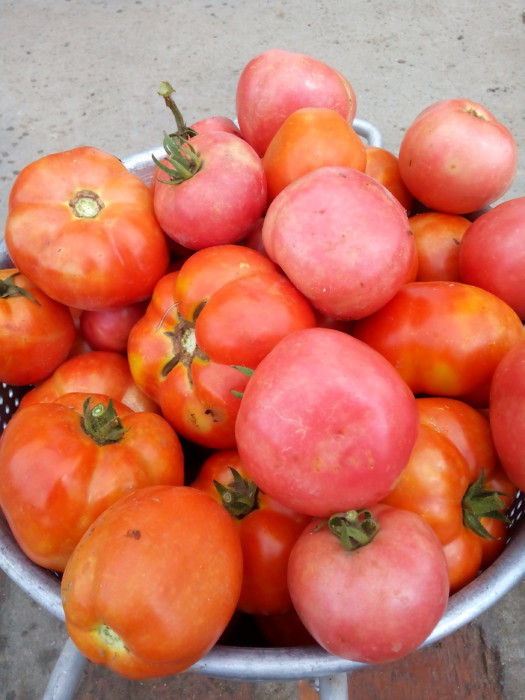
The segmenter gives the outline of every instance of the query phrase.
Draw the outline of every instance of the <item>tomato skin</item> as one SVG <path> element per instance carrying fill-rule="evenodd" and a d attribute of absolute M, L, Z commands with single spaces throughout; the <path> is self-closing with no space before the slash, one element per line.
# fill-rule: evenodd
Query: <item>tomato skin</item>
<path fill-rule="evenodd" d="M 107 395 L 122 402 L 134 411 L 160 412 L 159 406 L 143 392 L 134 381 L 126 358 L 120 353 L 104 351 L 89 351 L 65 360 L 46 380 L 32 389 L 21 399 L 20 407 L 36 403 L 53 402 L 62 395 L 72 392 L 98 393 Z"/>
<path fill-rule="evenodd" d="M 355 323 L 352 331 L 353 335 L 373 347 L 391 362 L 416 395 L 420 393 L 458 398 L 479 407 L 487 406 L 492 375 L 501 358 L 524 337 L 525 331 L 517 314 L 503 301 L 491 293 L 476 287 L 457 282 L 434 281 L 430 282 L 415 282 L 407 284 L 377 312 Z"/>
<path fill-rule="evenodd" d="M 0 269 L 0 381 L 11 385 L 24 386 L 44 380 L 67 358 L 76 338 L 76 332 L 73 320 L 68 308 L 50 298 L 30 280 L 14 268 Z M 24 295 L 24 290 L 31 295 L 32 299 Z M 22 290 L 20 294 L 13 286 Z"/>
<path fill-rule="evenodd" d="M 236 529 L 226 512 L 208 495 L 186 486 L 154 486 L 140 489 L 123 498 L 105 511 L 87 532 L 70 559 L 64 573 L 61 590 L 67 629 L 76 646 L 93 662 L 107 666 L 124 677 L 137 680 L 165 676 L 183 671 L 204 656 L 220 637 L 234 613 L 242 578 L 242 554 Z"/>
<path fill-rule="evenodd" d="M 284 187 L 306 173 L 323 166 L 343 166 L 365 171 L 366 157 L 365 147 L 359 136 L 345 118 L 338 112 L 332 109 L 319 107 L 306 107 L 297 110 L 287 117 L 270 142 L 264 154 L 262 161 L 268 185 L 268 200 L 272 201 Z"/>
<path fill-rule="evenodd" d="M 145 312 L 148 301 L 144 301 L 115 309 L 108 309 L 100 311 L 83 311 L 79 318 L 79 327 L 81 334 L 93 350 L 99 350 L 126 353 L 128 336 L 131 328 Z"/>
<path fill-rule="evenodd" d="M 0 442 L 0 505 L 21 548 L 31 560 L 42 566 L 59 571 L 63 570 L 74 548 L 88 527 L 103 510 L 131 490 L 157 483 L 182 484 L 184 476 L 182 447 L 176 433 L 160 415 L 145 412 L 137 413 L 119 403 L 123 433 L 115 443 L 100 445 L 83 430 L 82 412 L 77 395 L 54 403 L 41 403 L 19 408 L 12 417 L 2 435 Z M 103 403 L 107 408 L 108 396 Z"/>
<path fill-rule="evenodd" d="M 198 133 L 202 133 L 212 131 L 225 131 L 235 135 L 240 136 L 240 131 L 238 127 L 231 118 L 222 116 L 214 116 L 210 117 L 204 118 L 193 123 L 189 128 L 192 129 Z"/>
<path fill-rule="evenodd" d="M 240 400 L 231 391 L 243 392 L 248 378 L 232 364 L 254 369 L 280 338 L 296 329 L 315 326 L 316 320 L 312 307 L 267 257 L 247 247 L 226 245 L 210 247 L 197 252 L 187 259 L 180 269 L 160 280 L 145 315 L 131 330 L 128 345 L 128 361 L 136 382 L 161 408 L 163 414 L 181 435 L 199 444 L 218 449 L 235 447 L 234 426 Z"/>
<path fill-rule="evenodd" d="M 311 515 L 326 516 L 333 512 L 364 507 L 379 500 L 386 495 L 408 460 L 417 434 L 418 417 L 414 396 L 400 377 L 379 354 L 342 331 L 326 328 L 313 328 L 293 332 L 284 337 L 262 361 L 250 378 L 241 401 L 235 428 L 238 450 L 247 473 L 263 491 L 293 510 Z"/>
<path fill-rule="evenodd" d="M 374 146 L 367 145 L 365 148 L 366 160 L 365 172 L 386 187 L 396 198 L 405 209 L 409 212 L 414 204 L 414 198 L 405 185 L 400 175 L 398 158 L 395 154 L 383 148 Z"/>
<path fill-rule="evenodd" d="M 167 183 L 168 175 L 158 167 L 155 176 L 157 181 L 154 190 L 154 208 L 157 219 L 164 232 L 177 243 L 191 250 L 198 250 L 211 246 L 237 243 L 245 236 L 252 225 L 263 213 L 267 204 L 267 184 L 261 160 L 249 144 L 234 134 L 223 131 L 201 132 L 191 139 L 191 145 L 196 150 L 203 162 L 201 169 L 180 184 Z"/>
<path fill-rule="evenodd" d="M 430 105 L 419 114 L 405 132 L 399 149 L 399 163 L 402 179 L 415 198 L 430 209 L 455 214 L 464 214 L 477 211 L 499 199 L 511 185 L 517 170 L 517 145 L 510 131 L 483 106 L 468 99 L 459 98 L 439 101 Z"/>
<path fill-rule="evenodd" d="M 294 606 L 306 628 L 322 647 L 331 653 L 350 660 L 368 663 L 382 663 L 403 657 L 421 644 L 431 632 L 445 611 L 449 590 L 447 567 L 442 547 L 431 529 L 417 514 L 377 504 L 369 510 L 379 522 L 379 530 L 370 543 L 354 551 L 346 551 L 326 526 L 316 531 L 319 521 L 315 520 L 298 539 L 290 555 L 288 580 Z"/>
<path fill-rule="evenodd" d="M 415 281 L 433 281 L 438 280 L 461 281 L 468 281 L 460 277 L 460 254 L 461 246 L 465 233 L 471 224 L 470 220 L 463 216 L 438 212 L 423 212 L 409 217 L 410 227 L 414 235 L 418 259 L 418 271 Z"/>
<path fill-rule="evenodd" d="M 17 177 L 10 192 L 5 238 L 8 251 L 16 266 L 47 294 L 65 305 L 80 309 L 115 308 L 148 298 L 156 282 L 166 271 L 169 259 L 167 241 L 154 215 L 151 190 L 135 175 L 130 173 L 119 159 L 96 148 L 82 147 L 48 155 L 26 166 Z M 81 197 L 92 202 L 92 210 L 88 211 L 75 201 Z"/>
<path fill-rule="evenodd" d="M 254 509 L 241 518 L 231 515 L 238 529 L 243 551 L 243 583 L 237 607 L 242 612 L 259 615 L 274 615 L 287 612 L 292 606 L 287 584 L 287 572 L 288 556 L 295 541 L 306 525 L 310 521 L 310 517 L 295 512 L 285 507 L 266 494 L 259 491 L 256 496 Z M 191 486 L 207 493 L 228 510 L 214 483 L 216 481 L 226 487 L 232 483 L 232 467 L 244 479 L 248 478 L 236 448 L 213 453 L 202 465 L 196 478 Z"/>
<path fill-rule="evenodd" d="M 281 49 L 269 49 L 251 59 L 242 70 L 236 89 L 236 104 L 237 116 L 242 137 L 248 141 L 258 154 L 262 157 L 275 133 L 287 117 L 296 110 L 305 107 L 321 107 L 333 109 L 339 112 L 348 123 L 352 123 L 357 109 L 355 93 L 350 83 L 341 73 L 322 62 L 310 56 Z"/>
<path fill-rule="evenodd" d="M 484 288 L 507 302 L 516 312 L 521 319 L 525 321 L 525 291 L 523 283 L 523 272 L 525 261 L 525 197 L 518 197 L 502 203 L 483 213 L 472 223 L 463 239 L 459 255 L 459 270 L 462 281 Z"/>

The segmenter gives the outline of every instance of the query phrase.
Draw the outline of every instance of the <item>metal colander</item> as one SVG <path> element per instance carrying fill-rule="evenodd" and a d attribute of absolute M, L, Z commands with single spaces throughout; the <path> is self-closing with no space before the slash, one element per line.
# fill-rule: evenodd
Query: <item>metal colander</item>
<path fill-rule="evenodd" d="M 215 678 L 250 681 L 280 681 L 313 678 L 319 679 L 334 678 L 341 674 L 351 673 L 363 665 L 333 656 L 318 646 L 282 648 L 217 645 L 188 671 Z M 509 513 L 512 524 L 505 549 L 495 562 L 476 579 L 450 598 L 446 612 L 423 646 L 438 641 L 471 621 L 494 604 L 525 576 L 525 496 L 519 492 Z M 60 597 L 60 576 L 32 563 L 19 549 L 3 516 L 0 513 L 0 568 L 37 603 L 58 619 L 65 620 Z M 12 387 L 2 383 L 0 391 L 0 434 L 5 427 L 27 388 Z M 131 156 L 123 160 L 127 167 L 149 184 L 153 173 L 152 152 L 160 157 L 165 153 L 161 147 Z M 371 145 L 381 146 L 381 135 L 375 126 L 363 120 L 355 120 L 354 127 Z M 9 267 L 10 263 L 3 241 L 0 241 L 0 266 Z"/>

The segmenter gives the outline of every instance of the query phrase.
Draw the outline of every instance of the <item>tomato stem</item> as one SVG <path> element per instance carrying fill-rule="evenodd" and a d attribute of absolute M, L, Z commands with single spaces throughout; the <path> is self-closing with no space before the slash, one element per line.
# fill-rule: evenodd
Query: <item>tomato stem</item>
<path fill-rule="evenodd" d="M 193 129 L 187 126 L 186 125 L 181 112 L 172 97 L 175 91 L 168 81 L 163 81 L 157 93 L 164 99 L 166 105 L 171 111 L 175 119 L 177 126 L 177 131 L 171 136 L 174 136 L 185 139 L 192 136 L 194 136 L 198 133 Z"/>
<path fill-rule="evenodd" d="M 259 489 L 253 481 L 246 479 L 234 468 L 230 467 L 233 479 L 228 485 L 224 485 L 216 480 L 214 480 L 215 487 L 221 497 L 223 505 L 231 516 L 237 519 L 242 519 L 258 507 L 258 499 Z"/>
<path fill-rule="evenodd" d="M 40 303 L 28 290 L 18 286 L 14 282 L 14 278 L 21 273 L 17 271 L 11 275 L 0 281 L 0 298 L 6 299 L 12 297 L 23 296 L 29 299 L 36 304 L 40 306 Z"/>
<path fill-rule="evenodd" d="M 77 218 L 88 219 L 92 219 L 96 218 L 104 207 L 104 203 L 98 194 L 90 190 L 78 190 L 70 200 L 69 202 L 69 206 L 73 213 Z"/>
<path fill-rule="evenodd" d="M 327 526 L 332 533 L 339 539 L 343 547 L 348 551 L 353 551 L 370 543 L 379 530 L 379 523 L 369 510 L 349 510 L 349 511 L 332 515 L 326 520 L 317 525 L 315 532 L 319 531 L 322 527 Z"/>
<path fill-rule="evenodd" d="M 505 502 L 502 497 L 507 494 L 494 490 L 486 489 L 484 485 L 484 473 L 483 469 L 477 481 L 469 485 L 462 499 L 463 518 L 463 522 L 465 526 L 484 539 L 497 539 L 482 525 L 481 518 L 491 518 L 499 520 L 508 521 L 505 511 Z"/>
<path fill-rule="evenodd" d="M 93 408 L 90 408 L 91 396 L 84 401 L 81 423 L 83 431 L 100 446 L 117 443 L 121 441 L 125 433 L 129 429 L 125 429 L 120 418 L 115 410 L 113 400 L 109 399 L 107 407 L 100 403 L 96 404 Z"/>

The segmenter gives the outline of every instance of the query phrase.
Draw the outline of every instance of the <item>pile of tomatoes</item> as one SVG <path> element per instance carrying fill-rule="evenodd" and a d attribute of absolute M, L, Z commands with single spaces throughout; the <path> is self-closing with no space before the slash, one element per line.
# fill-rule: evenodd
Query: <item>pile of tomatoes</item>
<path fill-rule="evenodd" d="M 241 71 L 236 92 L 236 121 L 216 116 L 186 126 L 167 82 L 158 90 L 175 118 L 174 131 L 164 135 L 165 158 L 154 160 L 152 185 L 145 184 L 117 158 L 90 146 L 45 156 L 23 168 L 11 188 L 5 239 L 13 267 L 0 271 L 0 381 L 29 388 L 0 438 L 0 505 L 21 549 L 37 564 L 59 572 L 68 634 L 87 657 L 133 679 L 181 672 L 202 658 L 218 640 L 227 640 L 240 616 L 249 616 L 272 644 L 317 644 L 346 659 L 379 663 L 399 658 L 421 645 L 440 619 L 450 597 L 492 563 L 506 544 L 508 510 L 525 479 L 520 447 L 525 430 L 525 285 L 525 196 L 488 208 L 506 193 L 517 172 L 516 144 L 510 132 L 482 106 L 466 99 L 443 100 L 424 109 L 405 132 L 398 154 L 364 144 L 352 127 L 357 101 L 350 82 L 336 70 L 309 56 L 271 49 L 255 57 Z"/>

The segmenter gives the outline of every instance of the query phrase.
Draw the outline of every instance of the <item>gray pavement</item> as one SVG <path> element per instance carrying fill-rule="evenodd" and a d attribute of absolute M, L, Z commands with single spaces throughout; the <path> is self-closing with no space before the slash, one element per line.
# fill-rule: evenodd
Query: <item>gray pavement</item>
<path fill-rule="evenodd" d="M 270 47 L 280 47 L 312 55 L 340 70 L 351 82 L 357 95 L 358 117 L 372 121 L 382 130 L 384 147 L 396 152 L 405 128 L 424 107 L 442 98 L 467 97 L 484 105 L 513 132 L 521 156 L 516 181 L 503 199 L 525 195 L 525 3 L 515 0 L 504 2 L 403 0 L 399 2 L 341 0 L 241 1 L 231 0 L 177 1 L 43 0 L 0 0 L 0 218 L 3 229 L 10 186 L 20 168 L 44 154 L 90 144 L 122 157 L 160 144 L 163 131 L 171 129 L 171 116 L 155 92 L 163 79 L 171 82 L 187 122 L 214 115 L 235 116 L 235 88 L 241 70 L 254 55 Z M 63 625 L 43 611 L 0 572 L 0 699 L 28 700 L 42 696 L 50 672 L 66 637 Z M 523 582 L 493 608 L 479 617 L 475 624 L 501 661 L 501 682 L 506 700 L 522 699 L 525 686 L 525 586 Z M 84 687 L 82 697 L 135 698 L 107 673 L 104 677 L 104 693 Z M 297 690 L 286 684 L 269 685 L 248 696 L 296 697 Z M 228 683 L 193 697 L 234 697 Z M 423 696 L 430 699 L 441 697 L 438 683 Z M 182 684 L 172 697 L 188 697 Z"/>

